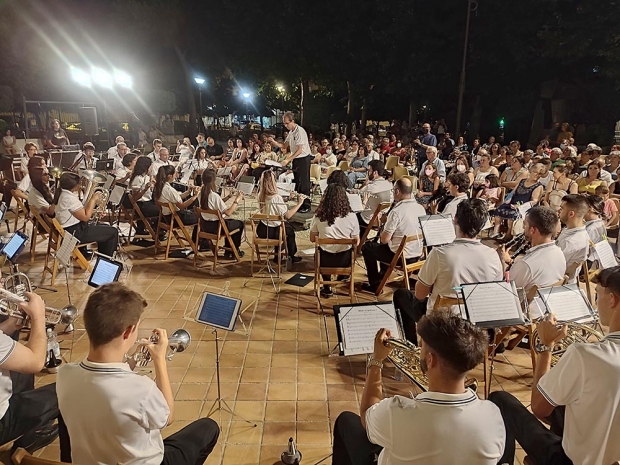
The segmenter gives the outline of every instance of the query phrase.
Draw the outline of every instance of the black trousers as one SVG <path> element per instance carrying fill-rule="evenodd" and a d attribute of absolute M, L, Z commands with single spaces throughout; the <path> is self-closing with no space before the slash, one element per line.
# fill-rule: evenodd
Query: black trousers
<path fill-rule="evenodd" d="M 311 191 L 310 170 L 311 160 L 312 156 L 308 156 L 301 158 L 297 157 L 292 162 L 294 180 L 296 192 L 309 196 Z M 309 198 L 304 200 L 302 208 L 310 208 L 311 202 Z"/>
<path fill-rule="evenodd" d="M 159 210 L 157 206 L 153 200 L 143 202 L 136 202 L 145 218 L 152 224 L 156 225 L 157 219 L 159 215 Z M 141 229 L 146 228 L 142 220 L 138 218 L 136 223 L 138 228 Z"/>
<path fill-rule="evenodd" d="M 224 220 L 229 231 L 234 231 L 232 230 L 238 229 L 237 233 L 231 234 L 232 241 L 238 251 L 241 244 L 243 229 L 244 231 L 244 224 L 242 221 L 233 219 L 226 219 Z M 201 230 L 212 234 L 216 234 L 218 229 L 219 223 L 218 221 L 207 221 L 201 218 Z M 231 247 L 231 246 L 227 238 L 225 242 L 227 247 Z"/>
<path fill-rule="evenodd" d="M 106 225 L 90 225 L 85 222 L 80 222 L 75 225 L 65 228 L 66 231 L 74 235 L 81 243 L 96 242 L 98 246 L 99 253 L 112 257 L 117 248 L 118 242 L 118 231 L 115 227 Z"/>
<path fill-rule="evenodd" d="M 59 415 L 58 403 L 56 393 L 56 387 L 55 383 L 34 390 L 34 374 L 12 373 L 13 392 L 9 401 L 8 409 L 0 420 L 0 443 L 4 444 L 18 438 L 14 447 L 24 447 L 29 445 L 34 441 L 37 431 L 51 424 Z"/>
<path fill-rule="evenodd" d="M 362 425 L 360 416 L 348 411 L 344 411 L 337 418 L 334 427 L 333 456 L 332 465 L 373 465 L 375 462 L 375 458 L 382 450 L 381 446 L 371 443 L 368 439 L 366 431 Z"/>
<path fill-rule="evenodd" d="M 342 251 L 343 252 L 333 253 L 329 252 L 319 248 L 320 258 L 320 265 L 323 267 L 346 267 L 350 266 L 351 262 L 351 255 L 354 251 L 353 249 Z M 322 276 L 323 280 L 331 280 L 331 276 L 323 274 Z"/>
<path fill-rule="evenodd" d="M 217 442 L 220 432 L 219 427 L 215 421 L 209 418 L 202 418 L 191 423 L 176 433 L 163 440 L 164 448 L 164 457 L 161 465 L 202 465 L 215 446 Z M 67 430 L 63 420 L 60 418 L 59 423 L 61 450 L 61 461 L 68 463 L 72 463 L 71 452 L 71 448 Z"/>
<path fill-rule="evenodd" d="M 288 253 L 290 257 L 296 256 L 297 250 L 295 236 L 295 232 L 292 227 L 288 222 L 285 222 L 285 237 Z M 279 235 L 279 227 L 267 227 L 264 223 L 260 222 L 257 227 L 257 235 L 261 238 L 277 239 Z"/>
<path fill-rule="evenodd" d="M 564 407 L 556 407 L 549 419 L 551 424 L 551 430 L 547 429 L 519 400 L 509 393 L 504 391 L 496 391 L 489 394 L 489 400 L 498 406 L 501 412 L 506 429 L 506 442 L 504 454 L 499 463 L 514 464 L 515 449 L 515 440 L 519 442 L 524 451 L 536 464 L 555 465 L 572 465 L 572 461 L 567 457 L 562 447 L 562 442 L 564 411 Z"/>
<path fill-rule="evenodd" d="M 11 191 L 17 189 L 18 185 L 18 184 L 11 180 L 6 180 L 2 186 L 2 190 L 3 196 L 2 200 L 9 208 L 13 197 Z"/>
<path fill-rule="evenodd" d="M 394 257 L 394 252 L 390 249 L 388 244 L 384 244 L 372 242 L 366 242 L 362 247 L 362 252 L 367 272 L 369 284 L 375 287 L 379 285 L 390 263 Z M 407 264 L 416 262 L 419 258 L 418 257 L 406 259 Z M 379 263 L 379 261 L 388 263 L 389 264 Z"/>
<path fill-rule="evenodd" d="M 426 314 L 427 308 L 427 303 L 428 299 L 418 300 L 413 292 L 403 288 L 395 290 L 393 297 L 394 308 L 399 311 L 402 319 L 405 336 L 407 340 L 417 345 L 417 338 L 416 323 Z"/>

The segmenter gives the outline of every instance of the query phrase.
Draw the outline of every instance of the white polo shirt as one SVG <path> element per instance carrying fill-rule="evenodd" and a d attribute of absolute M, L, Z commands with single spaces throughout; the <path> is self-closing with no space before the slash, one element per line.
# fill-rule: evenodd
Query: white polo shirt
<path fill-rule="evenodd" d="M 493 249 L 483 244 L 478 239 L 456 238 L 453 243 L 432 249 L 419 272 L 418 279 L 422 284 L 432 288 L 427 305 L 427 310 L 432 310 L 438 296 L 455 298 L 457 295 L 453 289 L 463 284 L 493 281 L 501 281 L 503 277 L 503 268 L 498 253 Z"/>
<path fill-rule="evenodd" d="M 31 188 L 32 184 L 31 179 L 29 174 L 26 174 L 19 183 L 17 187 L 19 190 L 25 193 L 28 193 Z"/>
<path fill-rule="evenodd" d="M 548 184 L 554 179 L 553 176 L 553 172 L 551 171 L 549 171 L 546 177 L 542 178 L 544 177 L 539 178 L 538 182 L 542 184 L 546 190 Z"/>
<path fill-rule="evenodd" d="M 416 200 L 412 198 L 403 200 L 398 203 L 388 215 L 383 231 L 392 234 L 389 245 L 391 251 L 396 252 L 404 236 L 422 235 L 419 221 L 419 217 L 426 214 L 424 207 L 418 204 Z M 423 247 L 422 240 L 417 240 L 407 244 L 404 250 L 405 258 L 412 258 L 421 256 Z"/>
<path fill-rule="evenodd" d="M 31 208 L 35 208 L 38 212 L 42 212 L 47 209 L 50 205 L 43 196 L 36 188 L 32 187 L 28 193 L 28 203 Z"/>
<path fill-rule="evenodd" d="M 294 154 L 301 145 L 301 154 L 295 158 L 303 158 L 309 156 L 311 152 L 306 131 L 299 125 L 297 123 L 295 129 L 290 132 L 289 133 L 285 142 L 289 144 L 291 154 Z"/>
<path fill-rule="evenodd" d="M 453 218 L 456 216 L 456 212 L 457 208 L 460 203 L 468 198 L 466 193 L 462 193 L 464 194 L 458 196 L 453 199 L 445 206 L 443 212 L 442 210 L 442 214 L 451 214 Z"/>
<path fill-rule="evenodd" d="M 164 161 L 160 159 L 158 159 L 151 165 L 150 172 L 151 176 L 157 176 L 158 171 L 161 166 L 165 166 L 170 165 L 168 166 L 173 166 L 173 164 L 169 161 Z"/>
<path fill-rule="evenodd" d="M 620 374 L 620 331 L 609 334 L 603 342 L 589 343 L 575 343 L 570 345 L 556 366 L 549 371 L 540 379 L 537 388 L 553 406 L 566 405 L 564 429 L 562 444 L 564 451 L 574 464 L 587 465 L 610 464 L 620 459 Z"/>
<path fill-rule="evenodd" d="M 158 158 L 158 154 L 155 153 L 155 151 L 153 151 L 146 155 L 146 156 L 151 159 L 151 161 L 155 162 Z"/>
<path fill-rule="evenodd" d="M 77 224 L 81 221 L 72 214 L 84 208 L 84 206 L 80 201 L 77 194 L 67 190 L 63 189 L 60 195 L 55 211 L 55 217 L 62 227 L 66 228 Z"/>
<path fill-rule="evenodd" d="M 131 183 L 130 187 L 133 192 L 138 192 L 143 190 L 146 186 L 150 184 L 152 178 L 147 174 L 142 175 L 136 175 Z M 149 188 L 138 201 L 143 202 L 152 201 L 152 189 Z"/>
<path fill-rule="evenodd" d="M 318 233 L 319 238 L 342 239 L 351 239 L 360 236 L 359 222 L 355 213 L 351 212 L 347 216 L 336 218 L 334 223 L 330 225 L 325 221 L 320 221 L 318 217 L 314 216 L 311 223 L 310 232 Z M 352 249 L 350 245 L 324 245 L 319 247 L 325 251 L 333 254 Z"/>
<path fill-rule="evenodd" d="M 159 199 L 154 199 L 163 203 L 167 202 L 171 202 L 174 204 L 184 202 L 179 192 L 175 189 L 167 182 L 163 186 L 161 195 Z M 166 206 L 162 206 L 162 215 L 171 215 L 170 209 Z M 177 207 L 175 211 L 178 211 L 178 207 Z"/>
<path fill-rule="evenodd" d="M 381 156 L 377 151 L 373 150 L 367 155 L 367 157 L 369 162 L 373 160 L 381 160 Z"/>
<path fill-rule="evenodd" d="M 600 218 L 592 220 L 585 223 L 585 227 L 591 242 L 595 244 L 602 241 L 607 240 L 606 233 L 607 232 L 605 224 Z M 588 260 L 597 260 L 597 256 L 591 243 L 590 245 L 588 257 Z"/>
<path fill-rule="evenodd" d="M 228 208 L 226 204 L 219 195 L 215 192 L 211 191 L 208 198 L 208 206 L 201 205 L 201 208 L 215 210 L 219 211 L 223 214 Z M 216 221 L 219 219 L 216 215 L 201 213 L 203 220 L 208 221 Z"/>
<path fill-rule="evenodd" d="M 97 363 L 85 360 L 79 364 L 73 363 L 63 364 L 58 373 L 56 386 L 59 408 L 67 426 L 71 442 L 73 462 L 85 465 L 126 464 L 161 465 L 164 451 L 161 429 L 166 426 L 170 412 L 164 396 L 151 379 L 132 372 L 127 363 Z M 95 435 L 92 429 L 99 424 Z"/>
<path fill-rule="evenodd" d="M 76 166 L 76 169 L 88 169 L 86 157 Z M 96 162 L 98 161 L 98 157 L 92 157 L 92 169 L 96 169 Z M 84 154 L 83 152 L 79 152 L 74 158 L 74 163 L 78 161 L 79 158 Z"/>
<path fill-rule="evenodd" d="M 387 398 L 369 408 L 366 413 L 366 427 L 368 439 L 373 443 L 384 447 L 379 456 L 378 465 L 412 465 L 479 464 L 496 465 L 503 454 L 505 443 L 505 426 L 499 409 L 489 401 L 479 399 L 475 393 L 468 389 L 464 394 L 447 394 L 435 392 L 428 392 L 420 394 L 413 399 L 401 396 Z"/>
<path fill-rule="evenodd" d="M 530 248 L 523 257 L 515 261 L 510 270 L 510 280 L 515 282 L 515 285 L 519 288 L 523 288 L 527 291 L 535 285 L 539 288 L 549 287 L 555 284 L 563 278 L 566 270 L 566 262 L 561 249 L 556 244 L 554 240 L 550 242 L 538 245 Z"/>
<path fill-rule="evenodd" d="M 589 251 L 590 239 L 585 227 L 584 225 L 583 227 L 568 229 L 569 228 L 564 228 L 556 240 L 556 242 L 564 254 L 567 268 L 568 267 L 575 263 L 581 263 L 586 260 Z M 572 276 L 569 276 L 569 283 L 574 283 L 581 269 L 580 265 Z"/>
<path fill-rule="evenodd" d="M 9 406 L 9 401 L 12 394 L 12 382 L 9 370 L 1 368 L 2 366 L 14 351 L 16 343 L 12 338 L 0 331 L 0 418 L 2 418 L 6 412 Z"/>
<path fill-rule="evenodd" d="M 373 215 L 377 207 L 380 203 L 393 202 L 393 187 L 392 183 L 386 180 L 382 176 L 371 181 L 365 186 L 362 187 L 361 192 L 370 194 L 366 203 L 365 209 L 360 212 L 360 215 L 367 225 L 371 220 Z"/>
<path fill-rule="evenodd" d="M 120 166 L 115 169 L 115 175 L 117 180 L 118 180 L 122 179 L 128 175 L 130 171 L 128 168 L 121 164 Z"/>
<path fill-rule="evenodd" d="M 261 213 L 269 215 L 284 215 L 288 212 L 288 208 L 281 195 L 278 194 L 266 199 L 265 205 L 263 209 L 261 209 Z M 265 224 L 268 227 L 279 227 L 281 223 L 280 221 L 265 221 L 261 220 L 261 223 Z"/>

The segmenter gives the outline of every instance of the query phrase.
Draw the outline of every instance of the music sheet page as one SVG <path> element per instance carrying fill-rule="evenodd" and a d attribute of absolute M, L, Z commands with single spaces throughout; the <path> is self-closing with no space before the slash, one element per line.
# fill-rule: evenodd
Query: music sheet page
<path fill-rule="evenodd" d="M 420 222 L 421 226 L 427 246 L 431 246 L 442 245 L 451 243 L 455 240 L 456 236 L 453 222 L 452 215 L 448 214 L 449 215 L 438 215 L 424 216 L 420 217 Z"/>
<path fill-rule="evenodd" d="M 400 337 L 397 323 L 395 310 L 392 303 L 385 303 L 381 304 L 372 304 L 349 307 L 344 306 L 340 308 L 340 319 L 339 323 L 342 337 L 343 347 L 344 356 L 373 353 L 374 339 L 379 329 L 386 328 L 390 330 L 393 337 Z"/>
<path fill-rule="evenodd" d="M 359 194 L 355 194 L 347 193 L 352 211 L 354 212 L 358 212 L 363 210 L 364 208 L 362 202 L 361 197 Z"/>
<path fill-rule="evenodd" d="M 254 184 L 252 183 L 238 182 L 236 187 L 238 191 L 239 191 L 246 195 L 251 195 L 253 191 L 254 187 Z"/>
<path fill-rule="evenodd" d="M 592 314 L 582 291 L 575 284 L 548 289 L 540 289 L 539 294 L 545 303 L 548 310 L 556 315 L 557 321 L 583 321 L 592 318 Z"/>
<path fill-rule="evenodd" d="M 69 266 L 73 250 L 79 244 L 79 240 L 69 233 L 65 233 L 65 235 L 61 242 L 60 246 L 56 252 L 56 258 L 65 266 Z"/>
<path fill-rule="evenodd" d="M 607 240 L 603 240 L 595 244 L 594 248 L 599 261 L 600 266 L 604 269 L 614 267 L 618 264 L 611 246 Z"/>
<path fill-rule="evenodd" d="M 475 324 L 484 322 L 508 320 L 522 319 L 522 315 L 516 289 L 513 282 L 509 283 L 503 282 L 494 282 L 492 283 L 484 283 L 463 285 L 463 290 L 467 309 L 470 321 Z"/>

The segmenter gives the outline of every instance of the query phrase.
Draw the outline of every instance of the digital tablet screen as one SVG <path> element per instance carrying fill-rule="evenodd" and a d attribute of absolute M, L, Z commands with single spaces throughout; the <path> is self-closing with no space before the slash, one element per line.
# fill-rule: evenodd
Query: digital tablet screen
<path fill-rule="evenodd" d="M 234 298 L 206 292 L 202 296 L 195 318 L 196 321 L 205 324 L 230 331 L 233 331 L 242 301 Z"/>
<path fill-rule="evenodd" d="M 0 221 L 2 221 L 3 220 L 7 210 L 7 206 L 5 203 L 1 203 L 0 206 Z"/>
<path fill-rule="evenodd" d="M 13 234 L 9 240 L 4 246 L 2 250 L 2 254 L 6 255 L 7 259 L 11 261 L 14 261 L 22 250 L 26 243 L 28 239 L 26 235 L 18 231 Z"/>
<path fill-rule="evenodd" d="M 99 287 L 99 286 L 117 281 L 122 270 L 123 265 L 119 262 L 111 260 L 105 257 L 97 256 L 96 262 L 88 282 L 89 285 L 93 287 Z"/>

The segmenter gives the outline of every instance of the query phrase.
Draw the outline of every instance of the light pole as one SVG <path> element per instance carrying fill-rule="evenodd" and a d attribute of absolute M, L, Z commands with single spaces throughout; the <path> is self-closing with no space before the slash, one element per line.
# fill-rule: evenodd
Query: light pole
<path fill-rule="evenodd" d="M 199 92 L 199 129 L 200 131 L 201 125 L 204 129 L 204 124 L 202 121 L 203 114 L 202 95 L 202 87 L 205 83 L 205 79 L 203 78 L 198 77 L 194 77 L 194 80 L 198 86 Z"/>
<path fill-rule="evenodd" d="M 246 110 L 246 127 L 248 128 L 248 132 L 250 130 L 249 119 L 249 109 L 248 104 L 249 106 L 249 100 L 251 96 L 251 93 L 247 92 L 243 92 L 242 96 L 244 97 Z"/>
<path fill-rule="evenodd" d="M 460 134 L 461 121 L 463 96 L 465 87 L 466 65 L 467 53 L 469 37 L 469 33 L 471 12 L 477 10 L 478 6 L 477 0 L 468 0 L 468 8 L 466 22 L 465 36 L 463 53 L 462 66 L 459 83 L 457 110 L 457 117 L 455 134 L 457 138 Z"/>
<path fill-rule="evenodd" d="M 282 102 L 281 113 L 281 120 L 283 124 L 284 105 L 285 89 L 283 85 L 282 84 L 278 84 L 276 87 L 276 88 L 281 95 Z"/>

